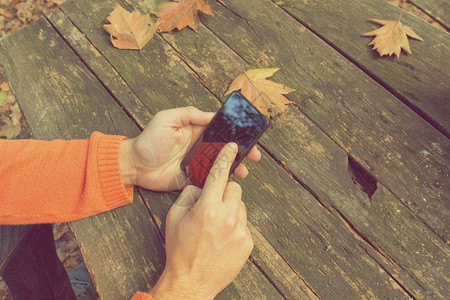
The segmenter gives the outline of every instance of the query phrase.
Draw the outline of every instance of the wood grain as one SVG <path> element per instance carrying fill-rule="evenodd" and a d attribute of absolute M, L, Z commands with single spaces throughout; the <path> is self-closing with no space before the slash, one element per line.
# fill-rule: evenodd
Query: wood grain
<path fill-rule="evenodd" d="M 68 44 L 76 51 L 83 62 L 87 65 L 90 70 L 116 100 L 121 104 L 128 114 L 133 116 L 133 118 L 137 123 L 144 124 L 148 123 L 152 116 L 141 101 L 136 97 L 134 93 L 107 61 L 89 41 L 70 21 L 63 13 L 60 9 L 52 9 L 45 15 L 56 29 L 60 35 L 64 36 Z M 94 70 L 102 70 L 94 72 Z"/>
<path fill-rule="evenodd" d="M 371 200 L 353 185 L 347 172 L 348 155 L 339 151 L 320 129 L 313 125 L 305 126 L 307 117 L 300 118 L 291 115 L 288 119 L 274 123 L 280 126 L 270 138 L 263 137 L 262 145 L 270 147 L 270 152 L 287 163 L 289 168 L 309 187 L 327 204 L 338 209 L 360 233 L 362 237 L 371 243 L 393 263 L 392 273 L 416 294 L 425 296 L 432 291 L 438 295 L 445 291 L 446 284 L 442 277 L 443 271 L 439 266 L 447 264 L 448 250 L 443 242 L 438 239 L 433 232 L 409 211 L 395 193 L 390 192 L 393 183 L 398 184 L 398 169 L 388 170 L 392 179 L 385 179 L 377 174 L 378 190 Z M 281 17 L 276 18 L 270 11 L 271 5 L 267 6 L 262 17 L 251 21 L 245 16 L 238 17 L 215 5 L 216 18 L 223 18 L 215 25 L 223 40 L 235 38 L 232 44 L 246 43 L 238 49 L 246 49 L 238 53 L 230 51 L 224 43 L 216 39 L 206 30 L 201 27 L 196 35 L 187 30 L 164 36 L 210 89 L 216 94 L 223 94 L 227 87 L 223 82 L 229 81 L 247 66 L 240 56 L 251 56 L 255 49 L 262 49 L 254 55 L 264 58 L 263 63 L 270 61 L 289 68 L 296 64 L 290 60 L 284 61 L 286 57 L 291 59 L 292 55 L 283 56 L 286 41 L 292 41 L 293 35 L 289 37 L 280 33 L 280 40 L 274 43 L 255 33 L 256 28 L 272 37 L 277 36 L 269 26 L 261 27 L 269 20 L 281 21 Z M 389 105 L 390 113 L 397 113 L 402 131 L 416 121 L 438 137 L 442 136 L 392 97 L 388 103 L 397 103 L 396 109 Z M 390 147 L 379 147 L 379 141 L 371 139 L 365 131 L 371 134 L 372 129 L 365 129 L 357 140 L 352 138 L 353 143 L 367 143 L 366 150 L 377 147 L 378 155 L 385 155 L 389 158 Z M 383 89 L 372 81 L 372 85 L 368 85 L 371 97 L 364 90 L 361 96 L 376 104 Z M 315 50 L 314 53 L 324 52 L 319 63 L 310 62 L 309 71 L 313 73 L 318 71 L 317 65 L 325 64 L 322 57 L 327 55 L 335 59 L 327 47 L 323 45 L 321 50 Z M 346 75 L 352 81 L 361 76 L 361 71 L 342 61 Z M 301 89 L 306 85 L 311 85 L 312 80 L 302 74 L 304 71 L 288 80 L 301 76 L 304 81 L 296 86 Z M 388 135 L 395 131 L 391 126 L 380 126 L 380 135 Z M 417 125 L 417 131 L 409 134 L 407 141 L 414 141 L 416 135 L 422 132 Z M 437 151 L 436 156 L 440 159 L 445 171 L 445 163 L 449 159 Z M 144 10 L 153 4 L 136 2 L 136 6 Z M 304 37 L 306 45 L 315 45 L 314 37 Z M 324 81 L 327 72 L 313 76 L 319 82 Z M 415 156 L 410 154 L 408 159 L 400 161 L 399 166 L 405 161 L 414 164 Z M 430 268 L 430 263 L 437 273 L 423 273 L 422 270 Z M 366 166 L 367 155 L 363 160 L 359 156 L 357 160 L 361 165 Z M 335 90 L 346 90 L 346 85 L 338 83 Z M 229 32 L 223 31 L 227 23 L 233 24 Z M 427 282 L 425 289 L 412 287 L 423 283 Z M 445 228 L 447 222 L 436 219 L 437 223 Z M 366 86 L 369 79 L 359 80 L 361 86 Z M 400 145 L 406 139 L 396 133 Z M 353 97 L 353 91 L 346 91 L 347 95 L 341 98 Z M 422 169 L 415 172 L 421 176 L 426 166 L 422 164 Z M 308 139 L 301 131 L 313 132 Z M 317 155 L 315 151 L 326 151 L 327 155 Z M 280 45 L 280 50 L 272 49 L 273 44 Z M 351 114 L 350 116 L 360 123 L 360 118 Z M 407 272 L 403 273 L 403 265 L 408 265 Z M 254 35 L 253 44 L 246 41 Z M 411 276 L 420 283 L 411 283 Z M 214 22 L 214 18 L 206 18 L 207 22 Z M 315 96 L 321 100 L 325 97 L 319 94 Z M 448 214 L 448 209 L 444 207 L 443 214 Z M 449 144 L 445 138 L 441 138 L 444 144 Z M 404 172 L 410 172 L 409 168 L 403 167 Z M 329 90 L 325 90 L 327 96 L 332 95 Z M 442 177 L 442 182 L 446 181 L 445 172 Z M 260 60 L 254 59 L 253 66 Z M 329 61 L 330 69 L 335 66 Z M 328 156 L 330 160 L 322 161 Z M 276 54 L 275 59 L 269 56 Z M 343 129 L 348 130 L 344 123 Z M 377 110 L 382 105 L 376 105 Z M 343 109 L 350 110 L 345 105 Z M 309 93 L 316 92 L 316 88 Z M 293 23 L 287 25 L 294 27 Z M 336 157 L 340 157 L 337 163 Z"/>
<path fill-rule="evenodd" d="M 97 289 L 103 299 L 117 299 L 130 298 L 136 290 L 147 291 L 156 282 L 164 264 L 163 248 L 159 233 L 155 229 L 148 211 L 144 205 L 142 199 L 136 198 L 131 208 L 126 206 L 110 212 L 72 223 L 74 231 L 81 244 L 81 248 L 85 256 L 88 267 L 92 272 Z M 67 111 L 74 122 L 79 121 L 81 125 L 94 115 L 86 111 L 111 102 L 113 114 L 110 120 L 118 129 L 114 128 L 114 131 L 124 132 L 127 128 L 133 128 L 126 135 L 133 136 L 140 132 L 137 128 L 103 86 L 107 83 L 113 85 L 108 90 L 114 90 L 116 95 L 123 95 L 129 91 L 126 85 L 123 89 L 107 74 L 102 74 L 101 78 L 106 78 L 105 82 L 100 83 L 88 70 L 78 81 L 70 76 L 79 69 L 89 70 L 56 33 L 48 23 L 42 21 L 44 29 L 35 29 L 39 34 L 32 31 L 24 36 L 6 41 L 4 52 L 11 64 L 8 68 L 9 72 L 23 73 L 25 68 L 37 70 L 45 66 L 53 70 L 59 68 L 60 60 L 51 61 L 53 55 L 59 56 L 65 63 L 61 74 L 54 71 L 53 76 L 72 83 L 76 88 L 67 91 L 68 95 L 58 92 L 59 86 L 53 87 L 41 79 L 33 78 L 35 85 L 31 93 L 37 95 L 43 91 L 47 93 L 43 101 L 49 105 L 56 104 L 63 111 L 68 102 L 59 103 L 59 97 L 82 99 L 88 93 L 86 109 L 77 113 Z M 255 265 L 249 262 L 239 277 L 232 285 L 221 293 L 220 299 L 241 298 L 282 299 L 282 297 Z M 77 41 L 71 47 L 85 46 L 87 44 L 80 41 L 83 37 L 73 26 L 64 36 L 67 41 Z M 32 66 L 18 62 L 19 57 L 26 56 L 35 51 L 37 58 Z M 90 66 L 103 72 L 110 71 L 101 59 L 98 64 Z M 16 87 L 23 88 L 27 81 L 21 81 L 19 75 L 13 82 Z M 39 46 L 43 47 L 48 43 L 55 44 L 55 50 L 44 52 Z M 27 105 L 31 99 L 24 98 L 22 92 L 17 92 L 18 99 Z M 102 122 L 109 111 L 99 111 L 98 122 Z M 39 114 L 40 110 L 35 107 L 33 111 L 26 110 L 25 115 Z M 29 43 L 36 44 L 38 48 L 28 47 L 22 44 L 27 38 Z M 124 100 L 124 103 L 133 105 L 134 94 Z M 65 22 L 56 22 L 60 30 L 69 23 Z M 20 45 L 29 52 L 16 51 Z M 67 126 L 63 121 L 52 125 Z M 93 47 L 83 48 L 84 54 L 90 54 L 87 50 Z M 147 109 L 142 116 L 151 115 Z M 65 74 L 65 68 L 70 69 L 71 73 Z M 45 131 L 45 128 L 37 128 L 38 132 Z M 41 43 L 35 41 L 43 36 Z M 50 123 L 52 119 L 47 120 L 44 115 L 43 119 Z M 47 35 L 51 36 L 52 40 L 46 39 Z M 14 56 L 8 52 L 13 50 Z M 29 124 L 34 128 L 35 123 Z M 92 228 L 99 228 L 94 232 Z M 88 126 L 84 129 L 89 132 Z M 75 128 L 70 133 L 76 132 Z M 129 111 L 133 112 L 133 106 Z M 60 134 L 55 131 L 54 135 Z M 66 121 L 68 116 L 64 115 Z"/>
<path fill-rule="evenodd" d="M 445 136 L 400 102 L 385 89 L 284 12 L 269 1 L 247 1 L 245 6 L 238 1 L 229 0 L 226 7 L 214 3 L 215 18 L 206 18 L 203 22 L 219 38 L 249 65 L 260 67 L 280 67 L 283 71 L 274 75 L 273 79 L 296 89 L 288 98 L 298 104 L 299 109 L 381 183 L 387 187 L 406 206 L 436 232 L 445 241 L 449 240 L 450 204 L 448 200 L 448 187 L 450 142 Z M 214 54 L 205 46 L 204 50 L 196 49 L 197 52 Z M 226 24 L 232 24 L 226 31 L 222 30 Z M 236 71 L 234 76 L 240 73 Z"/>
<path fill-rule="evenodd" d="M 64 11 L 72 20 L 88 37 L 90 41 L 94 43 L 101 53 L 105 55 L 109 61 L 113 64 L 115 69 L 122 75 L 125 80 L 131 83 L 133 79 L 132 78 L 128 79 L 132 75 L 128 75 L 127 72 L 121 72 L 126 71 L 126 67 L 121 64 L 131 64 L 138 68 L 138 64 L 143 63 L 147 65 L 149 69 L 153 69 L 152 66 L 153 64 L 159 66 L 159 62 L 151 60 L 151 63 L 141 60 L 140 62 L 123 59 L 124 56 L 121 56 L 121 61 L 117 60 L 118 56 L 116 56 L 110 52 L 107 47 L 112 47 L 106 43 L 103 47 L 102 41 L 103 37 L 99 33 L 95 32 L 99 30 L 95 28 L 95 23 L 101 22 L 100 16 L 96 19 L 91 16 L 101 13 L 95 11 L 96 9 L 99 10 L 98 5 L 94 7 L 88 5 L 90 4 L 82 2 L 83 3 L 77 2 L 81 11 L 85 10 L 84 16 L 76 13 L 75 9 L 72 7 L 68 9 L 68 5 L 61 7 Z M 154 76 L 150 71 L 148 74 L 149 79 L 146 80 L 139 84 L 142 85 L 149 85 L 150 83 L 160 85 L 164 83 L 159 82 L 165 78 L 159 78 L 159 76 Z M 199 96 L 197 97 L 197 101 L 198 105 L 207 105 L 204 107 L 212 107 L 216 106 L 216 102 L 211 102 L 208 97 L 203 98 L 202 93 L 203 92 L 199 92 Z M 159 40 L 155 38 L 144 50 L 148 53 L 154 53 L 152 48 L 159 48 L 164 46 L 159 45 Z M 173 104 L 177 106 L 181 105 L 185 105 L 190 102 L 183 102 L 185 99 L 175 98 Z M 167 103 L 161 103 L 155 102 L 152 107 L 155 107 L 156 111 L 162 108 L 166 108 Z M 137 94 L 140 99 L 148 99 L 148 95 L 149 91 L 145 91 Z M 161 57 L 160 53 L 157 59 L 161 59 L 164 61 L 172 61 L 175 59 L 172 57 Z M 203 67 L 212 71 L 214 71 L 211 66 L 205 63 Z M 190 78 L 189 72 L 181 78 Z M 335 214 L 333 218 L 337 218 L 340 222 L 344 222 L 340 219 Z M 218 82 L 222 81 L 223 83 L 223 78 L 216 78 Z M 155 208 L 155 205 L 150 204 L 150 207 L 152 207 L 152 212 Z M 163 212 L 159 218 L 161 223 L 164 223 L 160 217 L 164 215 Z M 350 232 L 351 237 L 356 239 L 353 233 Z M 92 12 L 88 18 L 87 16 L 87 12 Z M 137 90 L 135 86 L 131 85 L 133 90 Z M 220 64 L 216 64 L 220 68 L 224 67 Z M 197 86 L 201 89 L 201 85 L 197 82 Z M 417 283 L 411 283 L 411 286 L 416 285 L 417 287 Z M 198 41 L 198 45 L 201 45 L 201 41 Z M 176 62 L 170 65 L 178 65 Z M 178 92 L 185 92 L 185 90 L 177 91 Z M 196 40 L 191 39 L 194 44 Z M 346 172 L 346 165 L 344 165 L 344 169 Z M 349 231 L 343 224 L 345 230 Z M 222 55 L 225 54 L 222 52 L 218 52 Z M 165 76 L 172 76 L 170 73 Z M 107 12 L 108 8 L 103 9 Z M 229 56 L 228 52 L 225 57 Z M 352 185 L 351 186 L 358 190 L 358 189 Z M 402 275 L 407 278 L 406 274 Z M 172 56 L 176 53 L 172 52 Z M 93 10 L 96 13 L 92 13 Z M 182 32 L 176 34 L 182 34 Z M 103 11 L 103 16 L 105 13 Z M 154 41 L 158 41 L 157 43 Z M 202 78 L 199 79 L 203 80 Z M 314 281 L 313 279 L 310 280 Z"/>
<path fill-rule="evenodd" d="M 278 293 L 256 268 L 261 268 L 285 298 L 354 297 L 405 298 L 412 295 L 416 297 L 437 297 L 445 295 L 445 269 L 449 250 L 421 221 L 410 212 L 375 174 L 379 182 L 378 189 L 371 200 L 353 184 L 347 173 L 347 148 L 332 134 L 329 139 L 329 131 L 323 130 L 301 112 L 295 109 L 276 120 L 261 143 L 268 150 L 261 163 L 251 165 L 251 177 L 241 183 L 246 191 L 245 198 L 248 204 L 252 231 L 259 240 L 253 255 L 253 264 L 248 263 L 242 276 L 218 297 L 279 297 Z M 248 52 L 233 51 L 205 27 L 196 35 L 187 30 L 164 37 L 170 45 L 160 38 L 144 49 L 147 57 L 155 57 L 150 63 L 135 53 L 121 52 L 111 47 L 107 38 L 98 26 L 113 6 L 113 2 L 94 3 L 79 1 L 80 11 L 72 1 L 60 7 L 86 37 L 80 50 L 70 38 L 70 33 L 59 27 L 59 31 L 98 78 L 109 78 L 103 72 L 113 69 L 128 86 L 124 90 L 136 91 L 136 99 L 151 110 L 147 115 L 170 107 L 194 104 L 204 109 L 215 110 L 220 103 L 214 95 L 221 95 L 226 86 L 222 84 L 247 67 Z M 162 225 L 167 207 L 157 197 L 167 198 L 167 194 L 143 194 L 146 205 L 150 208 L 157 223 Z M 259 19 L 251 22 L 235 15 L 230 20 L 244 33 L 242 21 L 258 33 Z M 88 40 L 110 65 L 96 63 L 95 57 L 87 55 Z M 268 47 L 263 53 L 261 64 L 273 62 L 274 51 Z M 323 83 L 328 73 L 323 71 L 305 84 Z M 126 107 L 127 111 L 142 127 L 145 117 L 139 118 L 139 111 Z M 284 160 L 296 178 L 291 178 L 276 162 Z M 222 40 L 242 37 L 238 31 L 221 35 Z M 333 58 L 327 47 L 316 47 Z M 357 161 L 366 167 L 367 162 L 355 155 Z M 106 79 L 102 83 L 106 88 L 113 83 Z M 330 90 L 318 90 L 329 97 Z M 219 7 L 214 11 L 222 10 L 222 16 L 228 12 Z M 280 61 L 284 65 L 289 65 L 290 61 Z M 282 74 L 277 80 L 285 82 Z M 378 88 L 371 95 L 383 90 Z M 116 93 L 122 93 L 118 85 Z M 58 29 L 57 22 L 53 19 L 54 25 Z M 257 200 L 253 195 L 262 195 Z M 339 60 L 345 67 L 347 62 Z"/>
<path fill-rule="evenodd" d="M 415 0 L 411 2 L 435 18 L 439 21 L 449 29 L 450 29 L 450 5 L 449 1 L 443 0 Z"/>
<path fill-rule="evenodd" d="M 86 138 L 95 130 L 110 134 L 134 136 L 140 132 L 117 103 L 73 52 L 45 19 L 41 19 L 34 24 L 26 27 L 11 37 L 2 40 L 0 44 L 0 59 L 14 93 L 35 138 L 44 140 Z M 133 204 L 122 207 L 115 210 L 71 223 L 73 229 L 88 267 L 91 271 L 98 291 L 104 299 L 122 299 L 129 298 L 138 290 L 147 290 L 156 282 L 164 265 L 164 251 L 159 234 L 142 202 L 135 196 Z"/>
<path fill-rule="evenodd" d="M 368 20 L 371 18 L 389 20 L 398 20 L 400 9 L 383 0 L 374 1 L 370 0 L 360 0 L 356 6 L 353 2 L 336 0 L 328 1 L 302 1 L 288 0 L 280 7 L 313 31 L 324 40 L 351 60 L 391 92 L 403 100 L 409 106 L 419 113 L 449 136 L 450 122 L 448 115 L 450 115 L 450 103 L 448 82 L 450 82 L 450 38 L 449 34 L 410 14 L 404 13 L 402 17 L 402 23 L 412 28 L 425 41 L 421 42 L 410 39 L 412 54 L 402 53 L 400 59 L 394 58 L 380 58 L 376 52 L 371 50 L 368 44 L 372 38 L 360 37 L 364 33 L 380 27 Z"/>

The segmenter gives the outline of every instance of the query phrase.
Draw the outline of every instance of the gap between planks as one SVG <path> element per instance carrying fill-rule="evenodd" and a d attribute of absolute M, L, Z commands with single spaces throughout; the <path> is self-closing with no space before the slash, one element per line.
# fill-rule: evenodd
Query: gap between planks
<path fill-rule="evenodd" d="M 185 58 L 183 54 L 178 51 L 168 40 L 164 38 L 162 34 L 159 34 L 166 43 L 177 53 L 180 58 L 186 65 L 197 77 L 200 83 L 222 104 L 219 96 L 218 96 L 205 84 L 200 75 L 189 63 L 188 59 Z M 377 181 L 387 190 L 407 209 L 414 214 L 417 219 L 423 224 L 441 240 L 445 243 L 447 242 L 437 233 L 437 231 L 430 225 L 421 217 L 415 214 L 413 210 L 396 195 L 391 189 L 386 186 L 380 181 Z M 299 108 L 297 107 L 298 110 L 326 136 L 343 151 L 348 155 L 349 155 L 334 139 L 306 114 Z M 301 184 L 308 192 L 314 196 L 321 206 L 326 207 L 326 206 L 312 190 L 304 185 L 298 180 L 297 182 Z M 225 41 L 215 34 L 210 28 L 203 24 L 204 27 L 219 40 L 224 44 L 227 45 Z M 228 47 L 228 49 L 238 56 L 244 62 L 249 65 L 248 61 L 232 48 Z M 271 158 L 278 162 L 280 162 L 277 158 L 264 147 L 259 143 L 257 144 L 263 148 L 265 152 L 269 154 Z M 248 22 L 245 18 L 239 15 L 228 8 L 228 6 L 221 4 L 219 0 L 216 1 L 236 15 Z M 353 160 L 357 161 L 357 160 L 352 157 Z"/>
<path fill-rule="evenodd" d="M 113 98 L 116 102 L 124 111 L 130 119 L 141 131 L 145 128 L 145 124 L 142 124 L 135 116 L 132 112 L 127 109 L 127 108 L 107 85 L 98 75 L 76 50 L 70 42 L 69 42 L 52 22 L 47 15 L 44 15 L 46 19 L 52 27 L 69 47 L 72 51 L 88 69 L 103 87 Z M 139 200 L 142 201 L 150 215 L 153 223 L 163 241 L 165 241 L 165 239 L 160 226 L 156 220 L 154 214 L 142 195 L 142 194 L 139 188 Z M 267 274 L 262 269 L 250 255 L 250 261 L 272 285 L 277 292 L 285 299 L 288 299 L 281 290 Z M 133 93 L 136 98 L 139 99 L 136 94 L 110 62 L 102 55 L 103 58 Z M 218 98 L 206 85 L 196 73 L 199 80 L 204 87 L 217 98 Z M 90 44 L 94 48 L 100 53 L 102 52 L 84 35 L 84 37 Z M 311 292 L 319 298 L 312 288 L 308 285 L 306 283 L 303 278 L 299 277 L 305 284 L 309 288 Z M 78 31 L 82 33 L 81 29 L 76 26 L 67 15 L 67 18 Z M 281 258 L 297 276 L 299 276 L 284 259 L 280 254 L 280 258 Z M 60 12 L 64 14 L 64 13 L 58 6 L 57 8 Z M 149 107 L 145 108 L 151 113 Z M 270 243 L 265 239 L 266 243 L 270 245 Z M 186 66 L 190 67 L 186 62 Z"/>
<path fill-rule="evenodd" d="M 124 111 L 132 122 L 142 131 L 144 130 L 145 126 L 123 103 L 121 101 L 110 88 L 98 75 L 76 50 L 73 46 L 64 36 L 53 23 L 50 19 L 47 14 L 43 14 L 47 21 L 69 47 L 72 51 L 88 69 L 102 86 L 111 96 L 116 102 Z M 122 82 L 123 82 L 136 98 L 140 100 L 137 96 L 133 89 L 128 85 L 124 79 L 120 74 L 107 59 L 103 54 L 102 57 L 119 77 Z M 97 52 L 101 54 L 100 50 L 96 48 L 94 44 L 91 42 L 87 36 L 83 34 L 84 37 L 87 41 Z M 73 22 L 67 15 L 67 19 L 75 29 L 81 33 L 82 32 Z M 151 113 L 149 108 L 141 101 L 141 102 L 150 114 Z M 53 9 L 56 9 L 63 14 L 65 13 L 58 7 Z M 150 116 L 153 117 L 153 114 Z"/>
<path fill-rule="evenodd" d="M 87 67 L 89 70 L 101 84 L 116 101 L 120 107 L 124 109 L 130 119 L 142 130 L 144 128 L 135 117 L 132 112 L 128 111 L 126 107 L 121 102 L 109 88 L 99 77 L 91 67 L 84 60 L 64 37 L 48 18 L 47 19 L 49 22 L 56 31 L 69 46 L 72 50 Z M 314 192 L 297 178 L 292 178 L 310 193 L 318 201 L 320 205 L 324 207 L 331 212 L 335 210 L 338 214 L 332 213 L 337 216 L 352 229 L 353 233 L 356 235 L 369 246 L 380 255 L 389 260 L 361 233 L 354 229 L 354 226 L 344 217 L 340 211 L 333 207 L 330 209 L 322 202 Z M 199 75 L 189 64 L 186 58 L 180 53 L 161 35 L 161 36 L 166 43 L 170 45 L 187 66 L 197 77 L 200 83 L 221 103 L 218 96 L 206 85 Z M 377 264 L 386 271 L 387 274 L 401 287 L 402 287 L 405 292 L 412 297 L 412 294 L 403 286 L 374 258 L 371 256 Z M 259 144 L 262 149 L 276 162 L 279 162 L 274 155 L 261 145 Z M 264 272 L 262 272 L 258 265 L 252 260 L 255 265 L 281 294 L 282 294 L 279 290 L 267 276 Z M 157 223 L 150 209 L 146 203 L 146 206 L 152 216 L 152 220 L 156 225 Z M 114 70 L 120 75 L 106 58 L 102 55 L 103 57 Z M 131 87 L 127 84 L 128 87 L 134 94 L 137 97 Z M 240 55 L 230 48 L 230 50 L 234 52 L 245 61 Z M 91 41 L 85 36 L 91 45 L 95 48 Z M 73 22 L 72 25 L 82 32 Z M 216 1 L 228 9 L 230 9 L 224 5 L 219 1 Z M 219 39 L 209 28 L 204 26 L 210 31 Z M 157 226 L 161 236 L 162 236 L 159 226 Z M 310 29 L 315 35 L 317 35 L 314 31 Z M 400 267 L 397 262 L 393 262 Z M 122 77 L 120 78 L 126 83 Z M 96 48 L 100 54 L 101 52 Z M 325 132 L 324 134 L 329 137 Z M 312 123 L 316 124 L 311 120 Z M 327 42 L 331 46 L 331 45 Z"/>
<path fill-rule="evenodd" d="M 306 23 L 301 20 L 297 18 L 287 10 L 281 6 L 274 4 L 289 16 L 299 23 L 316 36 L 357 67 L 372 79 L 380 85 L 409 108 L 417 114 L 423 119 L 448 138 L 450 138 L 450 132 L 440 124 L 429 116 L 404 96 L 401 95 L 400 92 L 396 92 L 393 88 L 383 82 L 383 80 L 377 76 L 342 50 L 333 43 L 327 39 L 321 34 Z M 237 13 L 232 10 L 232 8 L 225 4 L 220 0 L 214 0 L 219 4 L 232 13 L 241 18 L 245 20 L 249 24 L 248 20 L 241 16 Z M 207 26 L 203 23 L 202 23 L 205 27 Z"/>

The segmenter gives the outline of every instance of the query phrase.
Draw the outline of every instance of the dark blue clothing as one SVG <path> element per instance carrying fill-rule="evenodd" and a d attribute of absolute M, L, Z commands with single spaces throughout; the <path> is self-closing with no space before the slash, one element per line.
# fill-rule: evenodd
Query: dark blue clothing
<path fill-rule="evenodd" d="M 35 225 L 0 225 L 0 274 L 7 285 L 14 300 L 60 300 L 76 300 L 72 287 L 67 274 L 57 255 L 53 235 L 52 224 L 39 224 Z"/>

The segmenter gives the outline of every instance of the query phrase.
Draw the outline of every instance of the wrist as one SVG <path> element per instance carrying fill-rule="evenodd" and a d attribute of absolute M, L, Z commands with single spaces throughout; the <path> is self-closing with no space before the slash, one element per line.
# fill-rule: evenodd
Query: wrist
<path fill-rule="evenodd" d="M 155 299 L 160 300 L 195 299 L 208 299 L 195 292 L 197 289 L 189 285 L 186 281 L 178 279 L 174 276 L 168 274 L 165 269 L 155 286 L 151 289 L 150 293 Z"/>
<path fill-rule="evenodd" d="M 136 185 L 137 171 L 135 165 L 133 154 L 133 149 L 134 139 L 125 139 L 120 143 L 119 156 L 119 162 L 121 178 L 124 185 Z"/>

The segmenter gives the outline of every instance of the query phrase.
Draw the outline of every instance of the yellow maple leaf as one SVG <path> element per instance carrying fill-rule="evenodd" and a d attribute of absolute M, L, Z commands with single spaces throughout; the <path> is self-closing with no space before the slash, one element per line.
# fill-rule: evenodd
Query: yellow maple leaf
<path fill-rule="evenodd" d="M 379 24 L 383 25 L 382 27 L 372 31 L 364 33 L 363 36 L 376 36 L 368 45 L 373 45 L 372 49 L 377 51 L 381 56 L 395 54 L 398 58 L 400 55 L 401 49 L 404 49 L 407 53 L 411 54 L 411 52 L 408 40 L 408 36 L 417 40 L 422 41 L 424 40 L 419 36 L 409 27 L 403 24 L 399 21 L 391 21 L 375 19 L 369 19 L 372 21 Z"/>
<path fill-rule="evenodd" d="M 152 10 L 152 13 L 159 17 L 158 22 L 162 22 L 159 28 L 161 32 L 169 32 L 175 29 L 180 30 L 188 26 L 196 32 L 200 22 L 199 20 L 198 11 L 202 12 L 209 15 L 214 16 L 211 5 L 208 2 L 208 0 L 179 0 L 177 1 L 172 1 L 161 4 Z"/>
<path fill-rule="evenodd" d="M 106 19 L 112 24 L 104 24 L 103 28 L 111 34 L 111 43 L 117 48 L 121 49 L 140 50 L 152 39 L 159 25 L 158 23 L 151 25 L 149 15 L 143 15 L 137 10 L 129 12 L 118 4 Z"/>
<path fill-rule="evenodd" d="M 269 117 L 273 117 L 287 109 L 288 105 L 293 102 L 287 99 L 284 95 L 295 91 L 295 90 L 283 84 L 274 82 L 266 79 L 266 78 L 270 77 L 280 69 L 278 68 L 271 68 L 269 69 L 253 69 L 245 71 L 234 79 L 225 95 L 227 95 L 236 90 L 241 90 L 241 93 L 261 111 L 265 115 Z"/>

